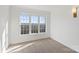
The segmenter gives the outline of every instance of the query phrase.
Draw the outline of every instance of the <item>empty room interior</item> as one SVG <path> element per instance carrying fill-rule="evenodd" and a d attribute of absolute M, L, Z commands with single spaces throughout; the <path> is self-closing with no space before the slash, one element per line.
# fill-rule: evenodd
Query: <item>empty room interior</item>
<path fill-rule="evenodd" d="M 3 52 L 1 51 L 8 53 L 78 53 L 79 51 L 79 14 L 78 16 L 79 12 L 79 8 L 78 10 L 79 6 L 78 5 L 74 6 L 75 5 L 3 5 L 5 6 L 0 6 L 0 28 L 1 26 L 0 31 L 0 52 Z"/>

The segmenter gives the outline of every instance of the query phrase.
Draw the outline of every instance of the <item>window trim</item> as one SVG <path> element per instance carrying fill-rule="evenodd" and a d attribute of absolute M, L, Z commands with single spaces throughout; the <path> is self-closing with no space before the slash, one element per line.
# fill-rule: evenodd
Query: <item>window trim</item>
<path fill-rule="evenodd" d="M 43 33 L 47 32 L 47 22 L 46 24 L 47 20 L 47 16 L 43 16 L 41 17 L 45 17 L 45 32 L 40 32 L 40 20 L 39 22 L 39 33 Z M 40 19 L 40 15 L 39 18 Z"/>
<path fill-rule="evenodd" d="M 24 16 L 29 16 L 29 33 L 25 34 L 21 34 L 21 27 L 20 29 L 20 34 L 23 35 L 36 35 L 43 34 L 47 33 L 47 15 L 28 15 L 30 14 Z M 38 33 L 31 33 L 31 16 L 38 16 Z M 45 26 L 45 32 L 40 32 L 40 21 L 39 23 L 40 19 L 39 21 L 40 17 L 40 16 L 44 16 L 45 18 L 45 24 L 46 28 Z M 21 22 L 20 25 L 21 26 Z"/>
<path fill-rule="evenodd" d="M 31 34 L 39 34 L 37 33 L 32 33 L 31 31 Z M 38 17 L 38 21 L 39 20 L 39 16 L 36 17 Z M 38 28 L 39 26 L 39 22 L 38 23 Z M 39 28 L 38 31 L 39 33 Z M 31 16 L 29 17 L 31 18 Z M 31 21 L 31 19 L 29 20 Z M 35 15 L 34 14 L 34 16 L 35 16 Z M 31 23 L 30 22 L 30 24 L 31 24 Z"/>

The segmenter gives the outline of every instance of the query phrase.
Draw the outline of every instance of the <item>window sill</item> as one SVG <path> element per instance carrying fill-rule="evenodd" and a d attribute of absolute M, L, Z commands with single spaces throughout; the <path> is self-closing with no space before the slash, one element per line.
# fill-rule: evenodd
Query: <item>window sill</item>
<path fill-rule="evenodd" d="M 37 35 L 46 34 L 46 32 L 41 32 L 43 33 L 35 33 L 25 34 L 21 34 L 22 36 L 29 35 Z"/>

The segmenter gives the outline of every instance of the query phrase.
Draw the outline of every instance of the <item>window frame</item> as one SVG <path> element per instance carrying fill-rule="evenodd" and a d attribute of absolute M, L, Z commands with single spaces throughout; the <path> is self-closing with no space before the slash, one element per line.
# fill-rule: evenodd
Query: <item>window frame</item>
<path fill-rule="evenodd" d="M 38 34 L 39 30 L 39 28 L 37 33 L 32 33 L 31 31 L 31 34 Z M 38 21 L 39 20 L 39 16 L 35 16 L 38 17 Z M 38 23 L 38 28 L 39 26 L 39 22 Z M 30 17 L 31 19 L 31 16 Z M 32 24 L 32 23 L 31 22 L 31 24 Z M 31 28 L 31 30 L 32 30 L 32 29 Z"/>
<path fill-rule="evenodd" d="M 20 34 L 23 35 L 34 35 L 45 34 L 47 31 L 47 15 L 33 15 L 29 14 L 25 16 L 29 16 L 29 33 L 25 34 L 21 34 L 21 22 L 20 25 Z M 38 33 L 31 33 L 31 16 L 38 16 Z M 40 16 L 45 17 L 45 32 L 40 32 L 40 21 L 39 23 Z M 20 17 L 22 15 L 21 13 Z"/>
<path fill-rule="evenodd" d="M 29 33 L 24 33 L 24 31 L 23 32 L 23 34 L 21 32 L 21 30 L 23 30 L 25 30 L 23 29 L 21 29 L 22 24 L 20 21 L 20 16 L 22 16 L 21 14 L 19 17 L 20 28 L 20 34 L 23 35 L 26 35 L 24 34 L 28 35 L 30 33 L 28 32 Z M 30 23 L 30 16 L 28 15 L 23 15 L 25 16 L 29 16 L 29 25 Z M 29 29 L 28 31 L 30 31 L 30 26 Z M 27 24 L 26 22 L 25 24 Z M 26 28 L 26 30 L 27 30 L 27 29 Z"/>
<path fill-rule="evenodd" d="M 43 33 L 47 32 L 47 22 L 46 24 L 47 20 L 47 16 L 42 16 L 43 17 L 45 17 L 45 32 L 40 32 L 40 20 L 39 23 L 39 33 Z M 39 19 L 40 19 L 41 15 L 40 17 L 39 15 Z"/>

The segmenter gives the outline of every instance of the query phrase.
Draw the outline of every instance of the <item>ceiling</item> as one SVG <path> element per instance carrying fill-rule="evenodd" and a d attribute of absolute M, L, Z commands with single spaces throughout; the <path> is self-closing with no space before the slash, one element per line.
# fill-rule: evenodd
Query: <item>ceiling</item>
<path fill-rule="evenodd" d="M 20 6 L 15 5 L 18 7 L 24 8 L 35 9 L 39 10 L 48 11 L 50 12 L 54 10 L 59 9 L 72 8 L 74 6 L 70 5 L 18 5 Z"/>

